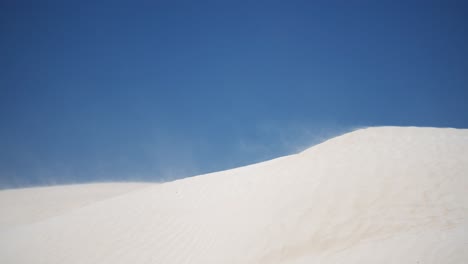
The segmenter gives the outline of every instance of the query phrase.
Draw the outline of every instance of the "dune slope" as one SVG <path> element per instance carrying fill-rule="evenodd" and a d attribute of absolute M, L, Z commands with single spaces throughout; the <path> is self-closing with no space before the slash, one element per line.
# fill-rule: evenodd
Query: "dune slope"
<path fill-rule="evenodd" d="M 0 263 L 269 263 L 468 263 L 468 136 L 468 130 L 454 129 L 380 127 L 359 130 L 327 141 L 298 154 L 231 170 L 208 174 L 162 184 L 149 184 L 100 199 L 88 199 L 87 203 L 65 208 L 58 213 L 33 214 L 27 213 L 34 204 L 16 208 L 16 217 L 7 217 L 12 213 L 5 202 L 0 203 L 0 219 L 8 218 L 0 228 Z M 58 197 L 52 199 L 41 199 L 41 210 L 49 212 Z M 21 190 L 16 199 L 37 195 L 38 188 Z M 107 184 L 99 187 L 109 191 L 119 185 Z M 73 199 L 86 199 L 85 192 Z M 9 194 L 10 202 L 16 198 Z"/>

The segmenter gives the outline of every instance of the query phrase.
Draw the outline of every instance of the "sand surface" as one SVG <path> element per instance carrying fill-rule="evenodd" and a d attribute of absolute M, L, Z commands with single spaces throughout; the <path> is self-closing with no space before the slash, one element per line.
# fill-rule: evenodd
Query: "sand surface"
<path fill-rule="evenodd" d="M 161 184 L 114 183 L 48 187 L 0 191 L 0 263 L 117 263 L 162 263 L 166 264 L 193 263 L 302 263 L 361 263 L 468 264 L 468 130 L 454 129 L 379 127 L 359 130 L 332 139 L 298 154 L 244 167 Z"/>
<path fill-rule="evenodd" d="M 98 183 L 96 184 L 80 184 L 63 186 L 43 187 L 20 189 L 16 189 L 0 191 L 0 230 L 15 226 L 29 224 L 43 220 L 78 209 L 96 202 L 107 199 L 136 190 L 149 185 L 145 183 Z"/>

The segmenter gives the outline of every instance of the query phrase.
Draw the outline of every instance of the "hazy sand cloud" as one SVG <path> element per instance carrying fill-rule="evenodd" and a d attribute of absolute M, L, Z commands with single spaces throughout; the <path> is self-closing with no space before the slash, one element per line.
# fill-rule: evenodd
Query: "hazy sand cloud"
<path fill-rule="evenodd" d="M 127 151 L 100 149 L 90 150 L 84 160 L 76 161 L 66 156 L 62 159 L 52 160 L 45 160 L 36 153 L 27 152 L 23 155 L 16 155 L 25 159 L 16 161 L 24 164 L 22 170 L 3 170 L 0 186 L 4 188 L 37 185 L 51 185 L 90 182 L 123 181 L 146 181 L 165 182 L 200 174 L 234 168 L 286 155 L 294 154 L 333 137 L 354 129 L 332 123 L 312 123 L 293 121 L 262 121 L 250 127 L 242 127 L 239 133 L 234 133 L 234 136 L 226 137 L 221 136 L 215 139 L 207 137 L 186 137 L 183 131 L 176 133 L 171 133 L 162 129 L 154 129 L 153 134 L 138 141 Z M 211 160 L 205 157 L 216 155 Z"/>
<path fill-rule="evenodd" d="M 354 128 L 331 123 L 316 124 L 304 122 L 291 121 L 279 122 L 274 122 L 273 121 L 258 123 L 255 129 L 256 131 L 258 140 L 252 139 L 240 139 L 238 148 L 242 151 L 246 152 L 255 153 L 259 155 L 285 155 L 298 153 L 312 146 L 344 133 L 355 130 Z"/>

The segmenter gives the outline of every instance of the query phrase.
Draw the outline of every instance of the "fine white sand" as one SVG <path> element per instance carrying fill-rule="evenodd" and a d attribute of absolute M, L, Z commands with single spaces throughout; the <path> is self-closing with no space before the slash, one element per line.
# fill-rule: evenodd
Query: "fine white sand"
<path fill-rule="evenodd" d="M 98 201 L 139 189 L 148 185 L 141 183 L 101 183 L 97 184 L 80 184 L 64 186 L 45 187 L 41 187 L 0 191 L 0 230 L 14 226 L 22 225 L 32 223 L 58 215 L 64 214 L 68 211 L 80 208 Z"/>
<path fill-rule="evenodd" d="M 162 184 L 97 184 L 35 188 L 0 191 L 0 263 L 169 263 L 295 263 L 361 263 L 468 264 L 468 130 L 453 129 L 380 127 L 359 130 L 330 140 L 300 153 L 245 167 L 185 179 Z"/>

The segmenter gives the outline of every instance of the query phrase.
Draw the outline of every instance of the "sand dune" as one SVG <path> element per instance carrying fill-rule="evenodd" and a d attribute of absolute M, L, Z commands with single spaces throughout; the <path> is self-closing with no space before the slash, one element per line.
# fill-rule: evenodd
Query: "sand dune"
<path fill-rule="evenodd" d="M 468 130 L 450 129 L 380 127 L 360 130 L 332 139 L 298 154 L 244 167 L 161 184 L 97 184 L 0 191 L 0 263 L 269 263 L 421 263 L 468 264 Z"/>
<path fill-rule="evenodd" d="M 149 185 L 142 183 L 100 183 L 98 184 L 80 184 L 64 186 L 44 187 L 31 188 L 0 191 L 0 208 L 1 212 L 0 219 L 0 230 L 15 226 L 33 223 L 83 207 L 96 202 L 139 189 Z"/>

